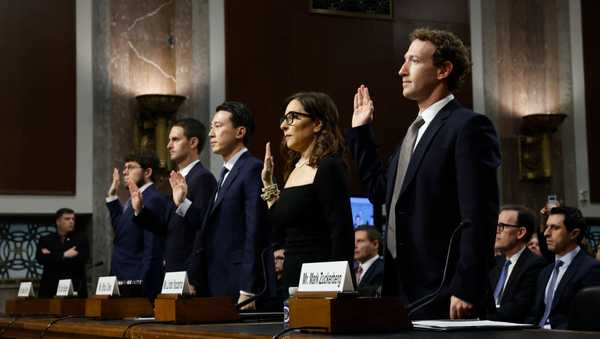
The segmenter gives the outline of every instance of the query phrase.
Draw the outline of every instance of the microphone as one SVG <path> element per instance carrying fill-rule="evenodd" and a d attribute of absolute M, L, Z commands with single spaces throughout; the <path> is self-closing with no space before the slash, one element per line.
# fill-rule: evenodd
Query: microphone
<path fill-rule="evenodd" d="M 265 258 L 265 254 L 270 250 L 274 249 L 278 245 L 276 242 L 265 248 L 261 251 L 261 262 L 263 271 L 263 275 L 264 285 L 262 290 L 257 294 L 237 304 L 236 305 L 236 309 L 239 310 L 243 307 L 253 302 L 262 296 L 267 291 L 268 287 L 268 279 L 267 268 Z"/>
<path fill-rule="evenodd" d="M 429 304 L 437 298 L 443 287 L 446 282 L 447 276 L 447 272 L 449 261 L 454 243 L 454 239 L 457 233 L 466 225 L 471 224 L 471 221 L 468 219 L 464 219 L 455 229 L 452 234 L 450 238 L 443 272 L 442 279 L 438 288 L 433 292 L 424 296 L 413 302 L 408 305 L 409 310 L 408 314 L 409 318 L 413 313 Z"/>

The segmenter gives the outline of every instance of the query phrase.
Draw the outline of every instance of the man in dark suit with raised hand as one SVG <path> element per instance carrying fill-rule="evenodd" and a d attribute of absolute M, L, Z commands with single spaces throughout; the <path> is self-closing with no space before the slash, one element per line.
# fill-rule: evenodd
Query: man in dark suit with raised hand
<path fill-rule="evenodd" d="M 539 273 L 546 265 L 546 261 L 541 257 L 536 256 L 527 248 L 527 244 L 535 230 L 535 218 L 532 212 L 523 206 L 517 205 L 507 205 L 502 207 L 498 220 L 496 235 L 495 249 L 503 254 L 497 257 L 496 264 L 490 272 L 490 281 L 496 306 L 496 313 L 489 316 L 497 320 L 511 322 L 524 323 L 529 312 L 535 295 Z"/>
<path fill-rule="evenodd" d="M 143 197 L 137 200 L 137 195 L 132 193 L 133 206 L 136 211 L 136 221 L 145 227 L 165 236 L 165 272 L 185 271 L 192 252 L 193 242 L 201 223 L 186 217 L 187 210 L 193 204 L 201 219 L 207 211 L 216 188 L 216 181 L 212 173 L 203 166 L 199 159 L 199 155 L 204 145 L 206 138 L 206 127 L 198 120 L 191 118 L 185 118 L 177 121 L 173 124 L 169 134 L 169 142 L 167 146 L 171 160 L 177 165 L 178 173 L 171 172 L 171 177 L 176 176 L 184 180 L 187 186 L 186 194 L 182 196 L 172 196 L 177 203 L 171 206 L 166 217 L 168 221 L 166 228 L 157 228 L 154 220 L 163 218 L 144 207 Z"/>
<path fill-rule="evenodd" d="M 262 250 L 267 247 L 270 234 L 270 229 L 266 221 L 266 204 L 260 197 L 262 185 L 261 178 L 262 162 L 251 154 L 247 148 L 254 129 L 254 120 L 250 112 L 242 103 L 229 101 L 218 106 L 212 120 L 209 135 L 212 151 L 222 156 L 224 163 L 217 186 L 216 194 L 211 199 L 211 204 L 207 213 L 201 213 L 193 203 L 188 209 L 186 217 L 201 223 L 202 227 L 195 240 L 189 267 L 190 281 L 199 295 L 208 296 L 231 296 L 241 303 L 259 292 L 265 283 L 262 272 L 261 255 Z M 172 179 L 173 195 L 183 195 L 186 189 L 185 183 L 175 175 Z M 269 272 L 273 272 L 272 251 L 266 255 Z M 254 309 L 256 304 L 250 303 L 243 309 Z"/>
<path fill-rule="evenodd" d="M 556 329 L 567 329 L 569 315 L 575 295 L 582 289 L 586 287 L 600 285 L 600 262 L 592 258 L 579 246 L 587 228 L 584 218 L 577 208 L 563 206 L 551 208 L 544 233 L 549 251 L 555 254 L 555 262 L 543 269 L 539 276 L 537 286 L 537 292 L 531 313 L 526 323 L 538 324 L 540 327 Z"/>
<path fill-rule="evenodd" d="M 384 278 L 384 266 L 383 259 L 381 259 L 379 253 L 381 241 L 381 234 L 374 226 L 362 225 L 355 228 L 355 240 L 354 259 L 356 262 L 355 273 L 357 288 L 363 295 L 373 296 L 378 294 Z"/>
<path fill-rule="evenodd" d="M 107 195 L 106 202 L 109 211 L 114 233 L 114 243 L 111 264 L 111 274 L 116 275 L 118 280 L 143 280 L 144 294 L 153 300 L 160 291 L 163 275 L 163 263 L 164 237 L 141 226 L 134 219 L 134 212 L 130 198 L 126 202 L 125 206 L 121 205 L 117 195 L 120 184 L 120 176 L 116 167 L 113 172 L 113 179 Z M 130 192 L 138 192 L 144 196 L 144 207 L 154 215 L 163 217 L 153 219 L 150 228 L 161 229 L 166 227 L 166 214 L 170 206 L 168 201 L 156 188 L 153 182 L 159 166 L 159 159 L 153 153 L 133 153 L 125 158 L 123 173 L 126 185 Z"/>
<path fill-rule="evenodd" d="M 462 106 L 453 95 L 470 69 L 469 52 L 460 39 L 450 32 L 418 28 L 410 34 L 411 42 L 399 74 L 402 78 L 403 96 L 418 103 L 419 113 L 405 135 L 403 142 L 392 156 L 387 167 L 377 159 L 375 142 L 371 125 L 374 107 L 367 88 L 363 86 L 359 87 L 354 99 L 354 112 L 348 142 L 357 164 L 363 185 L 367 188 L 370 200 L 377 204 L 386 204 L 389 218 L 386 233 L 384 295 L 403 295 L 411 304 L 435 293 L 441 283 L 451 236 L 460 224 L 448 265 L 448 273 L 441 290 L 431 302 L 412 312 L 413 319 L 434 318 L 461 318 L 483 316 L 493 302 L 483 297 L 489 292 L 488 274 L 493 260 L 494 234 L 499 202 L 497 179 L 496 175 L 500 162 L 498 139 L 493 125 L 489 119 Z"/>

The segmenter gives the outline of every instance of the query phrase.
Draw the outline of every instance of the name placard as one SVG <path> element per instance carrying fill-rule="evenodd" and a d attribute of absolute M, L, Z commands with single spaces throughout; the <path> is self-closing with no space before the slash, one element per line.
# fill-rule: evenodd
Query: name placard
<path fill-rule="evenodd" d="M 340 292 L 353 291 L 354 289 L 350 273 L 349 266 L 347 261 L 337 261 L 333 262 L 307 263 L 303 264 L 300 276 L 298 291 L 303 292 Z"/>
<path fill-rule="evenodd" d="M 96 291 L 96 295 L 119 296 L 120 294 L 118 287 L 117 280 L 117 276 L 105 276 L 99 278 Z"/>
<path fill-rule="evenodd" d="M 16 296 L 23 298 L 32 297 L 36 296 L 34 294 L 32 282 L 21 282 L 19 286 L 18 295 Z"/>
<path fill-rule="evenodd" d="M 178 272 L 170 272 L 166 273 L 163 282 L 161 293 L 164 294 L 171 294 L 188 295 L 192 293 L 190 289 L 186 271 L 180 271 Z"/>
<path fill-rule="evenodd" d="M 64 297 L 73 296 L 74 294 L 72 280 L 70 279 L 62 279 L 61 281 L 60 279 L 57 287 L 56 296 L 59 297 Z"/>

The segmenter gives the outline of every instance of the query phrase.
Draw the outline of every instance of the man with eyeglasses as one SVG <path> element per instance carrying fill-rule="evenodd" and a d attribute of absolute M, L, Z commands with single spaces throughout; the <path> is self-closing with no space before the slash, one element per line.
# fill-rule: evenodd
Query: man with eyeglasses
<path fill-rule="evenodd" d="M 152 300 L 160 292 L 163 270 L 162 263 L 164 247 L 164 241 L 162 237 L 145 228 L 134 219 L 134 211 L 130 197 L 124 206 L 118 201 L 118 191 L 121 183 L 118 169 L 114 168 L 112 182 L 107 195 L 106 204 L 109 211 L 114 233 L 114 243 L 111 267 L 112 274 L 116 276 L 119 281 L 132 280 L 142 280 L 145 295 Z M 166 213 L 169 207 L 167 199 L 156 188 L 153 182 L 159 166 L 159 159 L 152 153 L 135 153 L 126 157 L 122 173 L 125 180 L 125 185 L 130 194 L 136 191 L 144 195 L 144 207 L 158 218 L 151 220 L 155 228 L 163 228 L 166 224 Z"/>
<path fill-rule="evenodd" d="M 587 228 L 583 215 L 578 208 L 562 206 L 551 208 L 544 233 L 549 251 L 555 254 L 555 261 L 542 270 L 539 276 L 537 284 L 537 293 L 528 318 L 526 322 L 545 328 L 558 329 L 567 329 L 569 315 L 574 298 L 580 290 L 587 287 L 600 285 L 600 262 L 592 258 L 580 246 Z"/>
<path fill-rule="evenodd" d="M 498 217 L 495 245 L 495 249 L 502 254 L 496 258 L 496 263 L 490 273 L 490 283 L 493 288 L 493 294 L 496 307 L 496 313 L 489 316 L 497 320 L 521 323 L 525 321 L 535 294 L 537 279 L 540 271 L 546 264 L 544 259 L 535 255 L 527 248 L 527 244 L 535 230 L 535 218 L 532 212 L 524 206 L 516 205 L 503 206 Z"/>

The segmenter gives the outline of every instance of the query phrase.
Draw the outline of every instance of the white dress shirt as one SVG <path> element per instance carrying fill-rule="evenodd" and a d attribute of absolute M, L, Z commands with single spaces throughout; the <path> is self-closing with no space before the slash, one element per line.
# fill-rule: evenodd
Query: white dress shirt
<path fill-rule="evenodd" d="M 176 210 L 176 214 L 180 215 L 181 217 L 185 217 L 186 214 L 192 202 L 188 199 L 186 198 L 180 205 Z M 199 162 L 199 160 L 195 160 L 179 171 L 180 175 L 181 174 L 185 179 L 189 173 L 194 166 Z"/>
<path fill-rule="evenodd" d="M 523 244 L 523 247 L 516 253 L 506 260 L 511 262 L 507 270 L 506 277 L 506 279 L 502 288 L 502 293 L 504 293 L 512 272 L 517 263 L 517 262 L 521 255 L 524 251 L 527 246 Z M 496 307 L 500 307 L 500 305 L 496 303 Z"/>
<path fill-rule="evenodd" d="M 428 108 L 418 114 L 424 119 L 424 124 L 419 128 L 416 140 L 413 148 L 413 152 L 416 148 L 418 143 L 428 127 L 433 119 L 434 119 L 441 109 L 452 100 L 454 99 L 453 93 L 449 95 L 442 99 L 429 106 Z"/>
<path fill-rule="evenodd" d="M 362 279 L 372 264 L 378 259 L 379 259 L 379 255 L 376 255 L 374 256 L 363 263 L 359 263 L 360 268 L 361 267 L 362 270 L 361 281 Z M 360 283 L 358 280 L 357 283 Z"/>
<path fill-rule="evenodd" d="M 578 245 L 577 247 L 563 256 L 555 255 L 555 261 L 560 260 L 564 263 L 558 270 L 558 275 L 554 286 L 554 290 L 552 291 L 553 299 L 555 298 L 554 293 L 556 292 L 556 288 L 559 286 L 560 282 L 566 271 L 570 265 L 581 249 Z M 552 273 L 549 279 L 545 288 L 544 296 L 547 295 L 550 282 L 552 280 L 552 276 L 555 274 L 555 270 L 553 269 Z M 549 329 L 551 328 L 550 321 L 543 327 Z"/>

